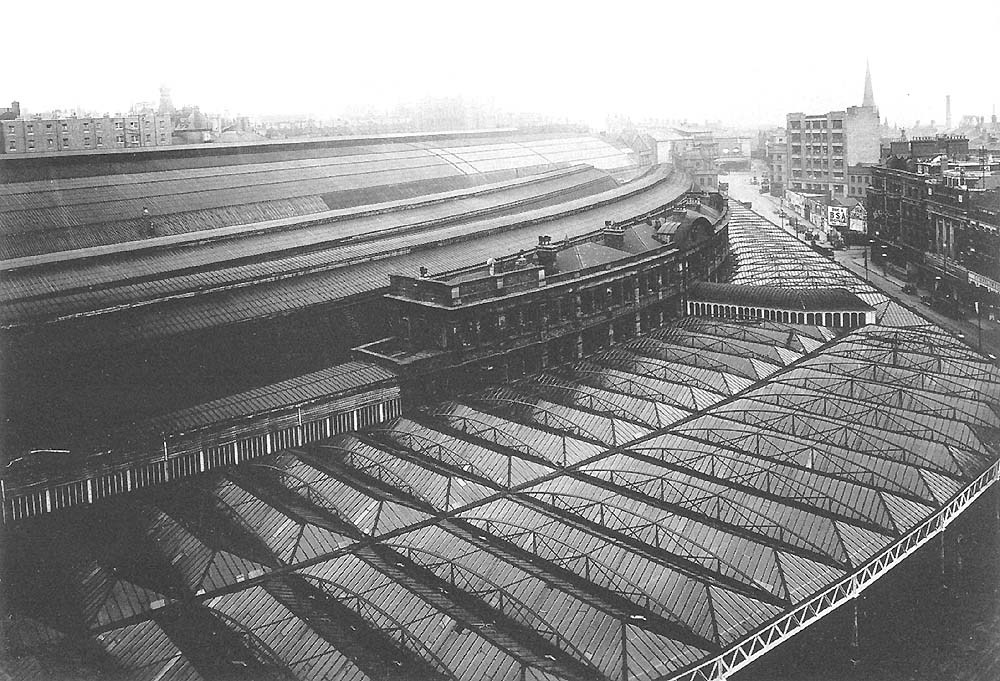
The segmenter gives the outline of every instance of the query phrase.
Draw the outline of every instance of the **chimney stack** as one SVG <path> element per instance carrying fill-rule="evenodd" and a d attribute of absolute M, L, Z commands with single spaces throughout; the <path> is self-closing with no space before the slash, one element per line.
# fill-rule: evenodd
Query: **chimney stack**
<path fill-rule="evenodd" d="M 946 96 L 946 128 L 949 132 L 952 128 L 951 103 L 950 94 Z"/>
<path fill-rule="evenodd" d="M 538 238 L 538 244 L 536 248 L 536 258 L 538 263 L 544 267 L 546 276 L 550 276 L 556 272 L 556 263 L 557 247 L 553 245 L 551 236 L 547 235 L 540 235 Z"/>
<path fill-rule="evenodd" d="M 625 229 L 623 225 L 607 219 L 603 231 L 603 237 L 604 245 L 613 248 L 621 249 L 623 246 Z"/>

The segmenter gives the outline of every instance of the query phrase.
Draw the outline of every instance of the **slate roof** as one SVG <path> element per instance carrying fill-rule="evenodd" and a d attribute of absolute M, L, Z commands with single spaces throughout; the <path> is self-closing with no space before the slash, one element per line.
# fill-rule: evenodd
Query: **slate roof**
<path fill-rule="evenodd" d="M 622 259 L 626 254 L 621 250 L 592 242 L 587 242 L 557 251 L 556 266 L 560 273 L 571 272 L 618 261 Z"/>

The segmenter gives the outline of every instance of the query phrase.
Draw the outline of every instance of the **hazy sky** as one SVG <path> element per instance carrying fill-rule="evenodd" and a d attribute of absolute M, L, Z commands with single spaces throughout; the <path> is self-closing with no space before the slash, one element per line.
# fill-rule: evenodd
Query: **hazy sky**
<path fill-rule="evenodd" d="M 198 104 L 205 111 L 252 113 L 300 112 L 333 117 L 350 108 L 385 110 L 398 101 L 457 95 L 488 100 L 508 111 L 538 111 L 599 124 L 608 113 L 741 123 L 783 123 L 786 111 L 821 112 L 861 104 L 866 57 L 870 60 L 876 99 L 883 117 L 902 124 L 944 118 L 944 96 L 951 93 L 954 120 L 965 114 L 989 114 L 1000 101 L 997 38 L 1000 33 L 1000 2 L 975 0 L 958 3 L 902 2 L 725 2 L 552 2 L 511 0 L 488 2 L 336 2 L 243 2 L 187 1 L 108 3 L 55 0 L 38 7 L 26 2 L 6 3 L 0 17 L 4 27 L 0 39 L 7 66 L 0 74 L 0 105 L 16 98 L 30 111 L 77 107 L 102 112 L 124 111 L 135 101 L 157 101 L 159 84 L 170 85 L 175 105 Z"/>

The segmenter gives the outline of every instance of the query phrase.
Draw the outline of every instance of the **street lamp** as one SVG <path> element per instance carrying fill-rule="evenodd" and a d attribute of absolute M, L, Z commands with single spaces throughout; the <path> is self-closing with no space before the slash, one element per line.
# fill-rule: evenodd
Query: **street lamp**
<path fill-rule="evenodd" d="M 978 342 L 978 350 L 981 354 L 982 350 L 982 337 L 981 314 L 981 295 L 979 300 L 974 302 L 977 320 Z"/>
<path fill-rule="evenodd" d="M 866 282 L 869 281 L 868 268 L 868 257 L 871 246 L 875 243 L 874 239 L 871 239 L 866 242 L 864 250 L 864 258 L 865 278 Z"/>

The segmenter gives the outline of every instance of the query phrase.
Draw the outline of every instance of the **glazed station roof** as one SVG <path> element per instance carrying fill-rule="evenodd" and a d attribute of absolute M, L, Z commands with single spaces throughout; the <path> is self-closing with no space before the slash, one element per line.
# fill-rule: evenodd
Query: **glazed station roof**
<path fill-rule="evenodd" d="M 877 322 L 838 337 L 829 329 L 756 321 L 692 318 L 505 387 L 436 403 L 377 428 L 312 444 L 187 484 L 111 501 L 74 516 L 53 516 L 10 533 L 10 544 L 23 565 L 47 565 L 43 574 L 16 575 L 19 612 L 32 612 L 34 627 L 18 627 L 25 638 L 60 640 L 55 624 L 90 635 L 103 663 L 130 678 L 231 678 L 649 679 L 674 677 L 718 661 L 836 584 L 884 563 L 887 556 L 996 471 L 1000 372 L 968 346 L 795 241 L 751 212 L 733 204 L 730 224 L 735 282 L 807 290 L 817 282 L 851 291 L 877 310 Z"/>

